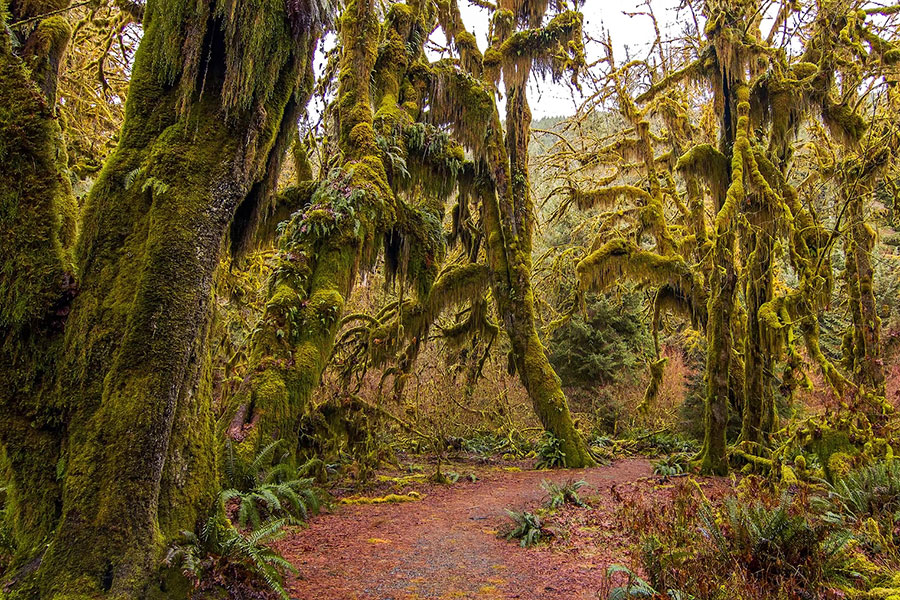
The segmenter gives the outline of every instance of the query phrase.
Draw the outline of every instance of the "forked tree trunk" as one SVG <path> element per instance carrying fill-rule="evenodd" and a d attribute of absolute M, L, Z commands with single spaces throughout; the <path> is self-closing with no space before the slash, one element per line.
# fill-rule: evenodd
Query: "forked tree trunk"
<path fill-rule="evenodd" d="M 582 467 L 594 464 L 585 442 L 575 427 L 560 380 L 549 361 L 536 328 L 533 289 L 531 279 L 532 268 L 533 206 L 527 168 L 528 149 L 531 115 L 526 95 L 526 74 L 522 84 L 508 90 L 505 150 L 501 149 L 497 134 L 488 154 L 493 176 L 495 193 L 484 196 L 482 218 L 487 237 L 488 262 L 492 272 L 492 287 L 499 314 L 509 337 L 516 370 L 531 399 L 534 409 L 544 428 L 558 439 L 568 467 Z M 494 126 L 500 132 L 498 117 Z"/>

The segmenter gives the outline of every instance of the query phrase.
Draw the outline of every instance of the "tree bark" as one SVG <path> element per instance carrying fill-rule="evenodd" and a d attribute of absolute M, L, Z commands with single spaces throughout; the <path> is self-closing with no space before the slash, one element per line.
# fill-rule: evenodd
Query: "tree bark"
<path fill-rule="evenodd" d="M 265 200 L 256 193 L 279 137 L 285 115 L 292 115 L 300 74 L 309 64 L 315 38 L 308 29 L 296 29 L 282 7 L 270 16 L 277 26 L 267 33 L 284 52 L 252 58 L 233 39 L 234 22 L 202 11 L 184 18 L 179 8 L 152 1 L 147 7 L 144 36 L 135 59 L 120 142 L 92 189 L 85 206 L 74 261 L 79 293 L 70 306 L 53 310 L 60 299 L 47 301 L 61 333 L 34 340 L 34 324 L 49 322 L 40 310 L 17 331 L 4 330 L 23 344 L 33 344 L 53 370 L 46 373 L 4 345 L 4 369 L 9 357 L 19 361 L 19 371 L 33 370 L 45 376 L 39 381 L 17 381 L 3 418 L 15 425 L 2 440 L 14 483 L 11 495 L 14 516 L 39 513 L 44 518 L 24 520 L 17 537 L 22 563 L 30 566 L 7 577 L 11 595 L 26 598 L 141 598 L 152 594 L 165 542 L 182 529 L 192 529 L 210 507 L 217 487 L 215 428 L 212 416 L 206 346 L 212 278 L 225 249 L 227 234 L 240 206 Z M 272 67 L 272 78 L 248 83 L 234 73 L 254 59 Z M 59 250 L 59 235 L 39 231 L 41 244 Z M 19 210 L 43 200 L 33 192 L 17 197 Z M 15 260 L 34 259 L 31 247 L 13 249 Z M 34 172 L 48 180 L 60 173 L 39 164 Z M 13 232 L 16 239 L 28 239 L 32 234 L 22 227 Z M 238 20 L 246 7 L 238 7 L 231 17 Z M 23 102 L 19 109 L 39 113 Z M 2 60 L 15 63 L 6 50 Z M 65 212 L 53 206 L 59 220 Z M 47 416 L 34 414 L 38 405 Z"/>

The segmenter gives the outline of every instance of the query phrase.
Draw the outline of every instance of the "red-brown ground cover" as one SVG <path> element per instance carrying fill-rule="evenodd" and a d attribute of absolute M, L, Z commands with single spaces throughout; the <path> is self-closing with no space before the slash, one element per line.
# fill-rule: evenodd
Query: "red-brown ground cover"
<path fill-rule="evenodd" d="M 596 599 L 604 586 L 607 565 L 627 563 L 638 532 L 629 531 L 620 517 L 622 505 L 640 497 L 643 506 L 649 499 L 665 511 L 674 487 L 651 476 L 651 464 L 645 459 L 625 459 L 606 467 L 578 470 L 530 471 L 478 470 L 479 479 L 474 483 L 463 479 L 450 486 L 429 485 L 419 490 L 425 495 L 420 501 L 392 504 L 339 506 L 331 513 L 314 518 L 308 527 L 279 542 L 279 548 L 300 572 L 287 581 L 291 597 L 301 600 L 398 600 L 460 598 L 544 600 Z M 504 509 L 536 510 L 546 496 L 539 483 L 545 478 L 560 483 L 583 478 L 590 485 L 580 491 L 591 503 L 591 509 L 566 507 L 546 522 L 559 533 L 549 543 L 526 549 L 497 535 L 511 525 Z M 701 479 L 701 484 L 717 497 L 728 488 L 727 481 Z"/>

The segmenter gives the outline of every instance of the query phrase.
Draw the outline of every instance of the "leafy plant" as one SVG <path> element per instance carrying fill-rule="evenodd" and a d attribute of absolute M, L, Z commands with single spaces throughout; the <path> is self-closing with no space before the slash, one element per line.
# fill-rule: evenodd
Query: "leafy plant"
<path fill-rule="evenodd" d="M 658 475 L 664 477 L 671 477 L 680 475 L 686 472 L 689 464 L 689 458 L 687 454 L 679 453 L 677 454 L 672 454 L 662 457 L 658 460 L 653 462 L 653 471 L 654 475 Z"/>
<path fill-rule="evenodd" d="M 537 447 L 536 451 L 538 458 L 535 466 L 539 469 L 566 467 L 566 457 L 561 445 L 561 441 L 557 438 L 549 431 L 545 431 Z"/>
<path fill-rule="evenodd" d="M 699 513 L 702 524 L 702 530 L 721 556 L 742 568 L 756 580 L 774 585 L 788 581 L 805 593 L 814 593 L 825 583 L 850 584 L 861 575 L 852 568 L 849 551 L 852 534 L 827 522 L 817 522 L 805 514 L 792 512 L 793 497 L 786 493 L 778 506 L 773 509 L 758 502 L 748 506 L 734 498 L 727 498 L 720 515 L 716 516 L 708 505 L 703 505 Z"/>
<path fill-rule="evenodd" d="M 583 480 L 575 481 L 569 480 L 564 484 L 561 485 L 546 479 L 542 481 L 541 486 L 547 493 L 548 497 L 545 503 L 546 508 L 556 509 L 566 504 L 572 504 L 580 507 L 587 508 L 587 504 L 581 500 L 577 491 L 588 484 Z"/>
<path fill-rule="evenodd" d="M 309 470 L 302 467 L 295 469 L 286 462 L 271 463 L 282 441 L 276 441 L 263 448 L 249 465 L 237 457 L 229 441 L 227 448 L 224 472 L 227 488 L 220 493 L 220 502 L 226 510 L 236 505 L 237 521 L 242 528 L 250 525 L 254 528 L 259 528 L 263 520 L 275 517 L 288 517 L 299 520 L 306 520 L 310 512 L 315 513 L 320 509 L 320 500 L 312 478 L 300 477 L 300 473 Z"/>
<path fill-rule="evenodd" d="M 514 527 L 510 532 L 506 534 L 506 539 L 511 540 L 516 539 L 520 541 L 520 546 L 525 547 L 533 546 L 541 541 L 545 537 L 550 535 L 543 527 L 542 519 L 536 514 L 526 511 L 518 512 L 507 509 L 507 513 L 514 523 Z"/>
<path fill-rule="evenodd" d="M 224 516 L 224 507 L 220 506 L 198 532 L 183 531 L 179 542 L 170 547 L 164 560 L 166 566 L 180 569 L 181 573 L 188 579 L 195 591 L 208 591 L 218 588 L 221 582 L 227 582 L 230 592 L 236 587 L 245 587 L 258 592 L 261 585 L 284 600 L 290 599 L 283 585 L 283 572 L 297 572 L 290 563 L 268 544 L 283 538 L 285 527 L 293 522 L 290 518 L 270 519 L 255 529 L 247 532 L 240 531 Z M 265 597 L 261 592 L 257 597 Z"/>

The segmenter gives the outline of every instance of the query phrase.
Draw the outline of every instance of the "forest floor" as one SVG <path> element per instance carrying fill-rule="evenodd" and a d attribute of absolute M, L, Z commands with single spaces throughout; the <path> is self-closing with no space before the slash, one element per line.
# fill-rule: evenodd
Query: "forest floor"
<path fill-rule="evenodd" d="M 341 504 L 278 543 L 279 549 L 298 568 L 298 574 L 287 581 L 291 598 L 298 600 L 401 600 L 470 598 L 477 599 L 570 600 L 602 597 L 609 584 L 605 572 L 610 564 L 630 564 L 630 553 L 638 540 L 634 516 L 644 510 L 671 510 L 672 498 L 686 481 L 668 481 L 653 476 L 649 460 L 633 457 L 599 468 L 575 470 L 521 470 L 517 467 L 458 464 L 445 467 L 463 474 L 453 485 L 426 484 L 421 474 L 421 485 L 407 486 L 409 478 L 391 479 L 383 473 L 379 479 L 402 495 L 414 488 L 422 497 L 415 501 L 379 504 Z M 567 505 L 546 520 L 546 526 L 555 533 L 549 542 L 525 549 L 501 535 L 513 526 L 504 509 L 535 511 L 547 496 L 540 485 L 545 478 L 561 484 L 571 480 L 584 480 L 588 484 L 579 493 L 591 506 L 587 509 Z M 731 488 L 728 480 L 696 478 L 706 493 L 715 498 Z"/>

